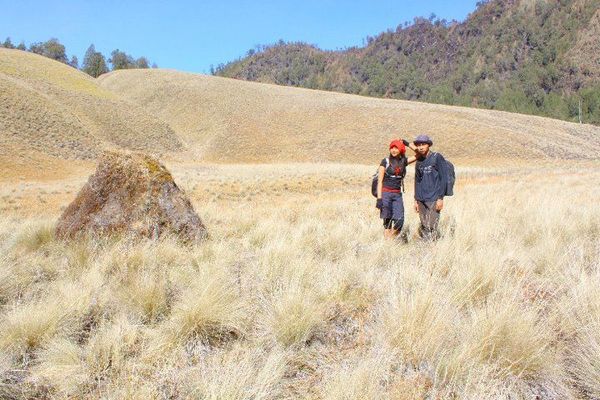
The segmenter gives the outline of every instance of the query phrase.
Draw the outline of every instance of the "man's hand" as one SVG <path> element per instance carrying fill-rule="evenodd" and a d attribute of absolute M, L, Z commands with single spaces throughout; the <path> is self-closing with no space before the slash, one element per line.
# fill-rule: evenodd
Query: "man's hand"
<path fill-rule="evenodd" d="M 441 211 L 442 210 L 444 205 L 443 200 L 444 199 L 438 199 L 436 202 L 436 209 L 437 211 Z"/>
<path fill-rule="evenodd" d="M 414 204 L 414 208 L 416 213 L 419 213 L 419 205 L 417 201 L 415 201 Z"/>
<path fill-rule="evenodd" d="M 380 210 L 382 209 L 382 199 L 380 198 L 378 198 L 376 202 L 376 208 Z"/>

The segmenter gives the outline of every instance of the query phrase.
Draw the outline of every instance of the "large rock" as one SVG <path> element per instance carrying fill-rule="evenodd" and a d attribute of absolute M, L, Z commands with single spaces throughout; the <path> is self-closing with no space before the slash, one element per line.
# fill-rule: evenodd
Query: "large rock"
<path fill-rule="evenodd" d="M 101 156 L 97 169 L 59 219 L 56 229 L 56 235 L 61 238 L 72 238 L 84 233 L 103 235 L 115 233 L 153 238 L 157 238 L 165 234 L 173 234 L 187 241 L 197 241 L 206 237 L 206 229 L 187 197 L 177 186 L 168 170 L 154 157 L 141 153 L 109 151 Z"/>

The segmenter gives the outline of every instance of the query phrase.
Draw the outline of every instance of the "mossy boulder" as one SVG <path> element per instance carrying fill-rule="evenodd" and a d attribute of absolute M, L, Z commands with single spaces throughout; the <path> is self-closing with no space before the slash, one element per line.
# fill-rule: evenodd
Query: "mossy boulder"
<path fill-rule="evenodd" d="M 57 223 L 56 234 L 58 238 L 72 238 L 84 234 L 92 234 L 99 235 L 116 234 L 132 235 L 156 239 L 165 234 L 176 236 L 186 241 L 199 241 L 207 236 L 206 228 L 187 197 L 176 184 L 170 172 L 154 157 L 142 153 L 109 151 L 102 154 L 95 172 L 80 191 L 75 199 L 65 210 Z"/>

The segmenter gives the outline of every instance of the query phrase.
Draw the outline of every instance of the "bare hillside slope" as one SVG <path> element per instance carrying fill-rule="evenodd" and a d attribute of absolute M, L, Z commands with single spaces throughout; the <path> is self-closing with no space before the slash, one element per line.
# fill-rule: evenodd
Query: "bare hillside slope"
<path fill-rule="evenodd" d="M 97 78 L 101 87 L 121 95 L 167 122 L 187 143 L 200 160 L 222 162 L 235 155 L 236 159 L 247 162 L 312 161 L 371 162 L 384 152 L 389 139 L 400 136 L 411 137 L 418 133 L 428 133 L 434 137 L 436 148 L 454 158 L 497 159 L 516 157 L 572 159 L 572 158 L 600 159 L 600 128 L 589 125 L 581 125 L 545 118 L 501 112 L 396 100 L 377 99 L 351 95 L 286 87 L 166 70 L 120 70 Z M 581 153 L 582 147 L 590 150 Z"/>
<path fill-rule="evenodd" d="M 84 159 L 93 158 L 101 148 L 113 147 L 160 152 L 181 150 L 181 142 L 168 124 L 152 116 L 142 109 L 122 99 L 118 95 L 99 87 L 95 80 L 82 72 L 63 64 L 35 54 L 16 50 L 0 49 L 0 158 L 27 163 L 32 159 Z"/>

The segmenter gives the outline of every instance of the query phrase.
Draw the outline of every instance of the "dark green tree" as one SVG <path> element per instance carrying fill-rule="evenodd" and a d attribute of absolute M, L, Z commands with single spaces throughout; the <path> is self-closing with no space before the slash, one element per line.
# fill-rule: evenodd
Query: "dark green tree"
<path fill-rule="evenodd" d="M 67 58 L 65 46 L 59 42 L 57 38 L 51 38 L 51 39 L 43 43 L 43 55 L 47 57 L 63 63 L 68 64 L 68 60 Z"/>
<path fill-rule="evenodd" d="M 7 37 L 5 41 L 4 42 L 1 47 L 7 48 L 9 49 L 13 49 L 15 48 L 10 38 L 11 37 Z"/>
<path fill-rule="evenodd" d="M 112 66 L 112 70 L 129 69 L 136 68 L 136 63 L 132 56 L 128 55 L 127 53 L 123 52 L 118 49 L 111 51 L 111 56 L 108 61 Z"/>
<path fill-rule="evenodd" d="M 149 62 L 147 58 L 145 57 L 141 57 L 137 59 L 135 63 L 136 64 L 136 68 L 148 69 L 149 67 Z"/>
<path fill-rule="evenodd" d="M 86 51 L 83 62 L 82 67 L 84 70 L 85 68 L 85 66 L 90 62 L 92 57 L 96 51 L 95 48 L 94 44 L 91 44 Z"/>
<path fill-rule="evenodd" d="M 41 42 L 33 43 L 30 46 L 29 51 L 55 60 L 63 63 L 68 64 L 68 60 L 66 55 L 65 46 L 60 43 L 57 38 L 53 38 L 45 42 Z"/>
<path fill-rule="evenodd" d="M 22 40 L 16 48 L 19 50 L 26 51 L 27 49 L 25 44 Z"/>
<path fill-rule="evenodd" d="M 582 122 L 587 123 L 600 124 L 600 84 L 589 88 L 582 89 L 579 93 L 581 99 L 582 109 Z"/>
<path fill-rule="evenodd" d="M 36 54 L 42 55 L 43 53 L 43 49 L 42 42 L 34 42 L 36 43 L 31 43 L 29 47 L 29 51 Z"/>
<path fill-rule="evenodd" d="M 103 54 L 95 50 L 95 46 L 92 44 L 87 50 L 84 57 L 82 68 L 82 70 L 91 76 L 95 78 L 109 71 L 106 62 L 106 60 Z"/>
<path fill-rule="evenodd" d="M 78 59 L 74 54 L 69 62 L 69 64 L 70 66 L 77 69 L 79 64 Z"/>

